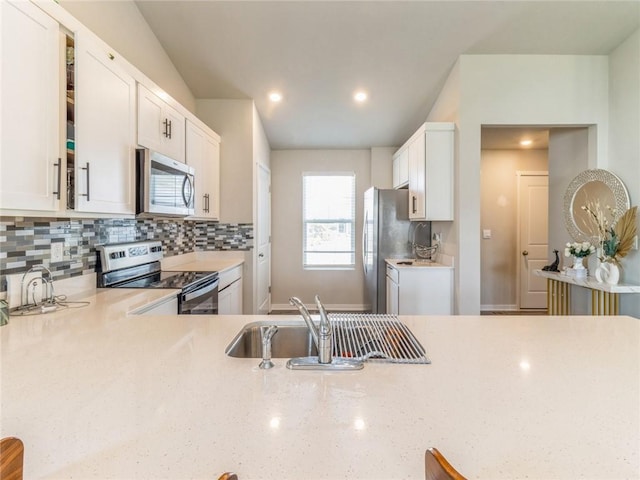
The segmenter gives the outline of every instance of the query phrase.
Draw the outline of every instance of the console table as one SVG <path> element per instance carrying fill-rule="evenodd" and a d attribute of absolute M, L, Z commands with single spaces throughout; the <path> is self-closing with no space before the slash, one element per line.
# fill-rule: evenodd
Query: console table
<path fill-rule="evenodd" d="M 599 282 L 590 276 L 582 278 L 578 278 L 557 272 L 552 272 L 535 269 L 534 274 L 541 277 L 547 278 L 547 310 L 549 315 L 570 315 L 570 297 L 570 285 L 577 285 L 591 290 L 591 309 L 592 315 L 619 315 L 619 294 L 632 293 L 640 293 L 640 286 L 620 283 L 615 285 Z"/>

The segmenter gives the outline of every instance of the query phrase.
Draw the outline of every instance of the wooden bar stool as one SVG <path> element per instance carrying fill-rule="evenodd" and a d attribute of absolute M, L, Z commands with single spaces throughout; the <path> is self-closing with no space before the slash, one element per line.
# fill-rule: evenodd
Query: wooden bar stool
<path fill-rule="evenodd" d="M 436 448 L 428 448 L 425 454 L 425 474 L 426 480 L 466 480 L 445 458 Z"/>
<path fill-rule="evenodd" d="M 5 480 L 23 480 L 23 469 L 24 447 L 23 443 L 20 439 L 12 437 L 7 437 L 0 440 L 0 479 Z"/>
<path fill-rule="evenodd" d="M 227 473 L 223 473 L 218 479 L 219 480 L 238 480 L 238 478 L 236 474 L 229 472 L 225 472 Z"/>

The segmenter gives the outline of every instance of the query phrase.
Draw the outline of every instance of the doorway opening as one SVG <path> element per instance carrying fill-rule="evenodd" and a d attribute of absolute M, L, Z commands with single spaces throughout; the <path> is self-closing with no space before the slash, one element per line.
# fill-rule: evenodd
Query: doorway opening
<path fill-rule="evenodd" d="M 481 263 L 481 313 L 546 313 L 546 282 L 531 272 L 555 261 L 554 249 L 559 250 L 559 268 L 563 267 L 564 258 L 562 254 L 566 242 L 571 240 L 564 223 L 563 205 L 566 187 L 576 174 L 588 168 L 595 168 L 596 159 L 592 141 L 595 136 L 595 125 L 567 126 L 483 125 L 481 131 Z M 522 201 L 518 194 L 518 179 L 532 173 L 536 175 L 548 171 L 548 187 L 537 186 L 530 190 L 534 215 L 525 222 L 534 222 L 535 226 L 524 232 L 520 229 L 524 215 L 518 206 Z M 533 241 L 533 247 L 538 250 L 536 259 L 524 240 Z M 532 298 L 526 298 L 523 288 L 531 290 Z M 545 245 L 543 232 L 545 222 L 547 239 Z M 521 145 L 522 140 L 531 140 L 531 144 Z M 543 199 L 541 190 L 547 188 Z"/>
<path fill-rule="evenodd" d="M 548 189 L 547 184 L 549 165 L 549 127 L 531 127 L 482 126 L 481 142 L 481 311 L 495 313 L 546 313 L 546 281 L 533 275 L 533 270 L 552 262 L 548 261 Z"/>

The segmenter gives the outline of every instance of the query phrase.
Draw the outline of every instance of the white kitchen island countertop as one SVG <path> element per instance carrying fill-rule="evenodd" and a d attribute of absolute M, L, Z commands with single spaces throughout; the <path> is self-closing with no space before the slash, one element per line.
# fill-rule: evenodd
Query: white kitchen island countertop
<path fill-rule="evenodd" d="M 25 443 L 25 479 L 215 479 L 223 471 L 235 471 L 242 480 L 273 479 L 424 479 L 424 449 L 435 446 L 469 479 L 640 479 L 640 320 L 630 317 L 459 316 L 401 317 L 425 346 L 431 365 L 366 364 L 359 372 L 290 371 L 285 368 L 286 359 L 274 359 L 275 369 L 258 370 L 258 359 L 228 358 L 223 351 L 244 323 L 259 320 L 291 320 L 292 316 L 133 316 L 126 313 L 143 301 L 140 291 L 107 288 L 90 297 L 91 307 L 31 317 L 11 317 L 9 325 L 0 328 L 1 361 L 1 401 L 0 436 L 19 436 Z"/>

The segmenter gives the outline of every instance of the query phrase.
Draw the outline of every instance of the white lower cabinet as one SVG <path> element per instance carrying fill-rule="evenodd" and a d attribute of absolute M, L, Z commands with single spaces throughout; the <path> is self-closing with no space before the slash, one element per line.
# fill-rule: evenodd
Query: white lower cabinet
<path fill-rule="evenodd" d="M 432 266 L 428 267 L 412 266 L 400 268 L 387 264 L 387 313 L 398 315 L 453 315 L 453 268 Z"/>
<path fill-rule="evenodd" d="M 386 289 L 386 297 L 387 313 L 394 315 L 399 315 L 399 296 L 398 271 L 391 266 L 387 266 Z"/>
<path fill-rule="evenodd" d="M 147 305 L 131 312 L 132 314 L 137 315 L 176 315 L 178 312 L 178 302 L 177 295 L 169 298 Z"/>
<path fill-rule="evenodd" d="M 242 315 L 243 293 L 242 266 L 238 266 L 226 271 L 221 272 L 220 276 L 218 302 L 218 313 L 221 315 Z"/>

